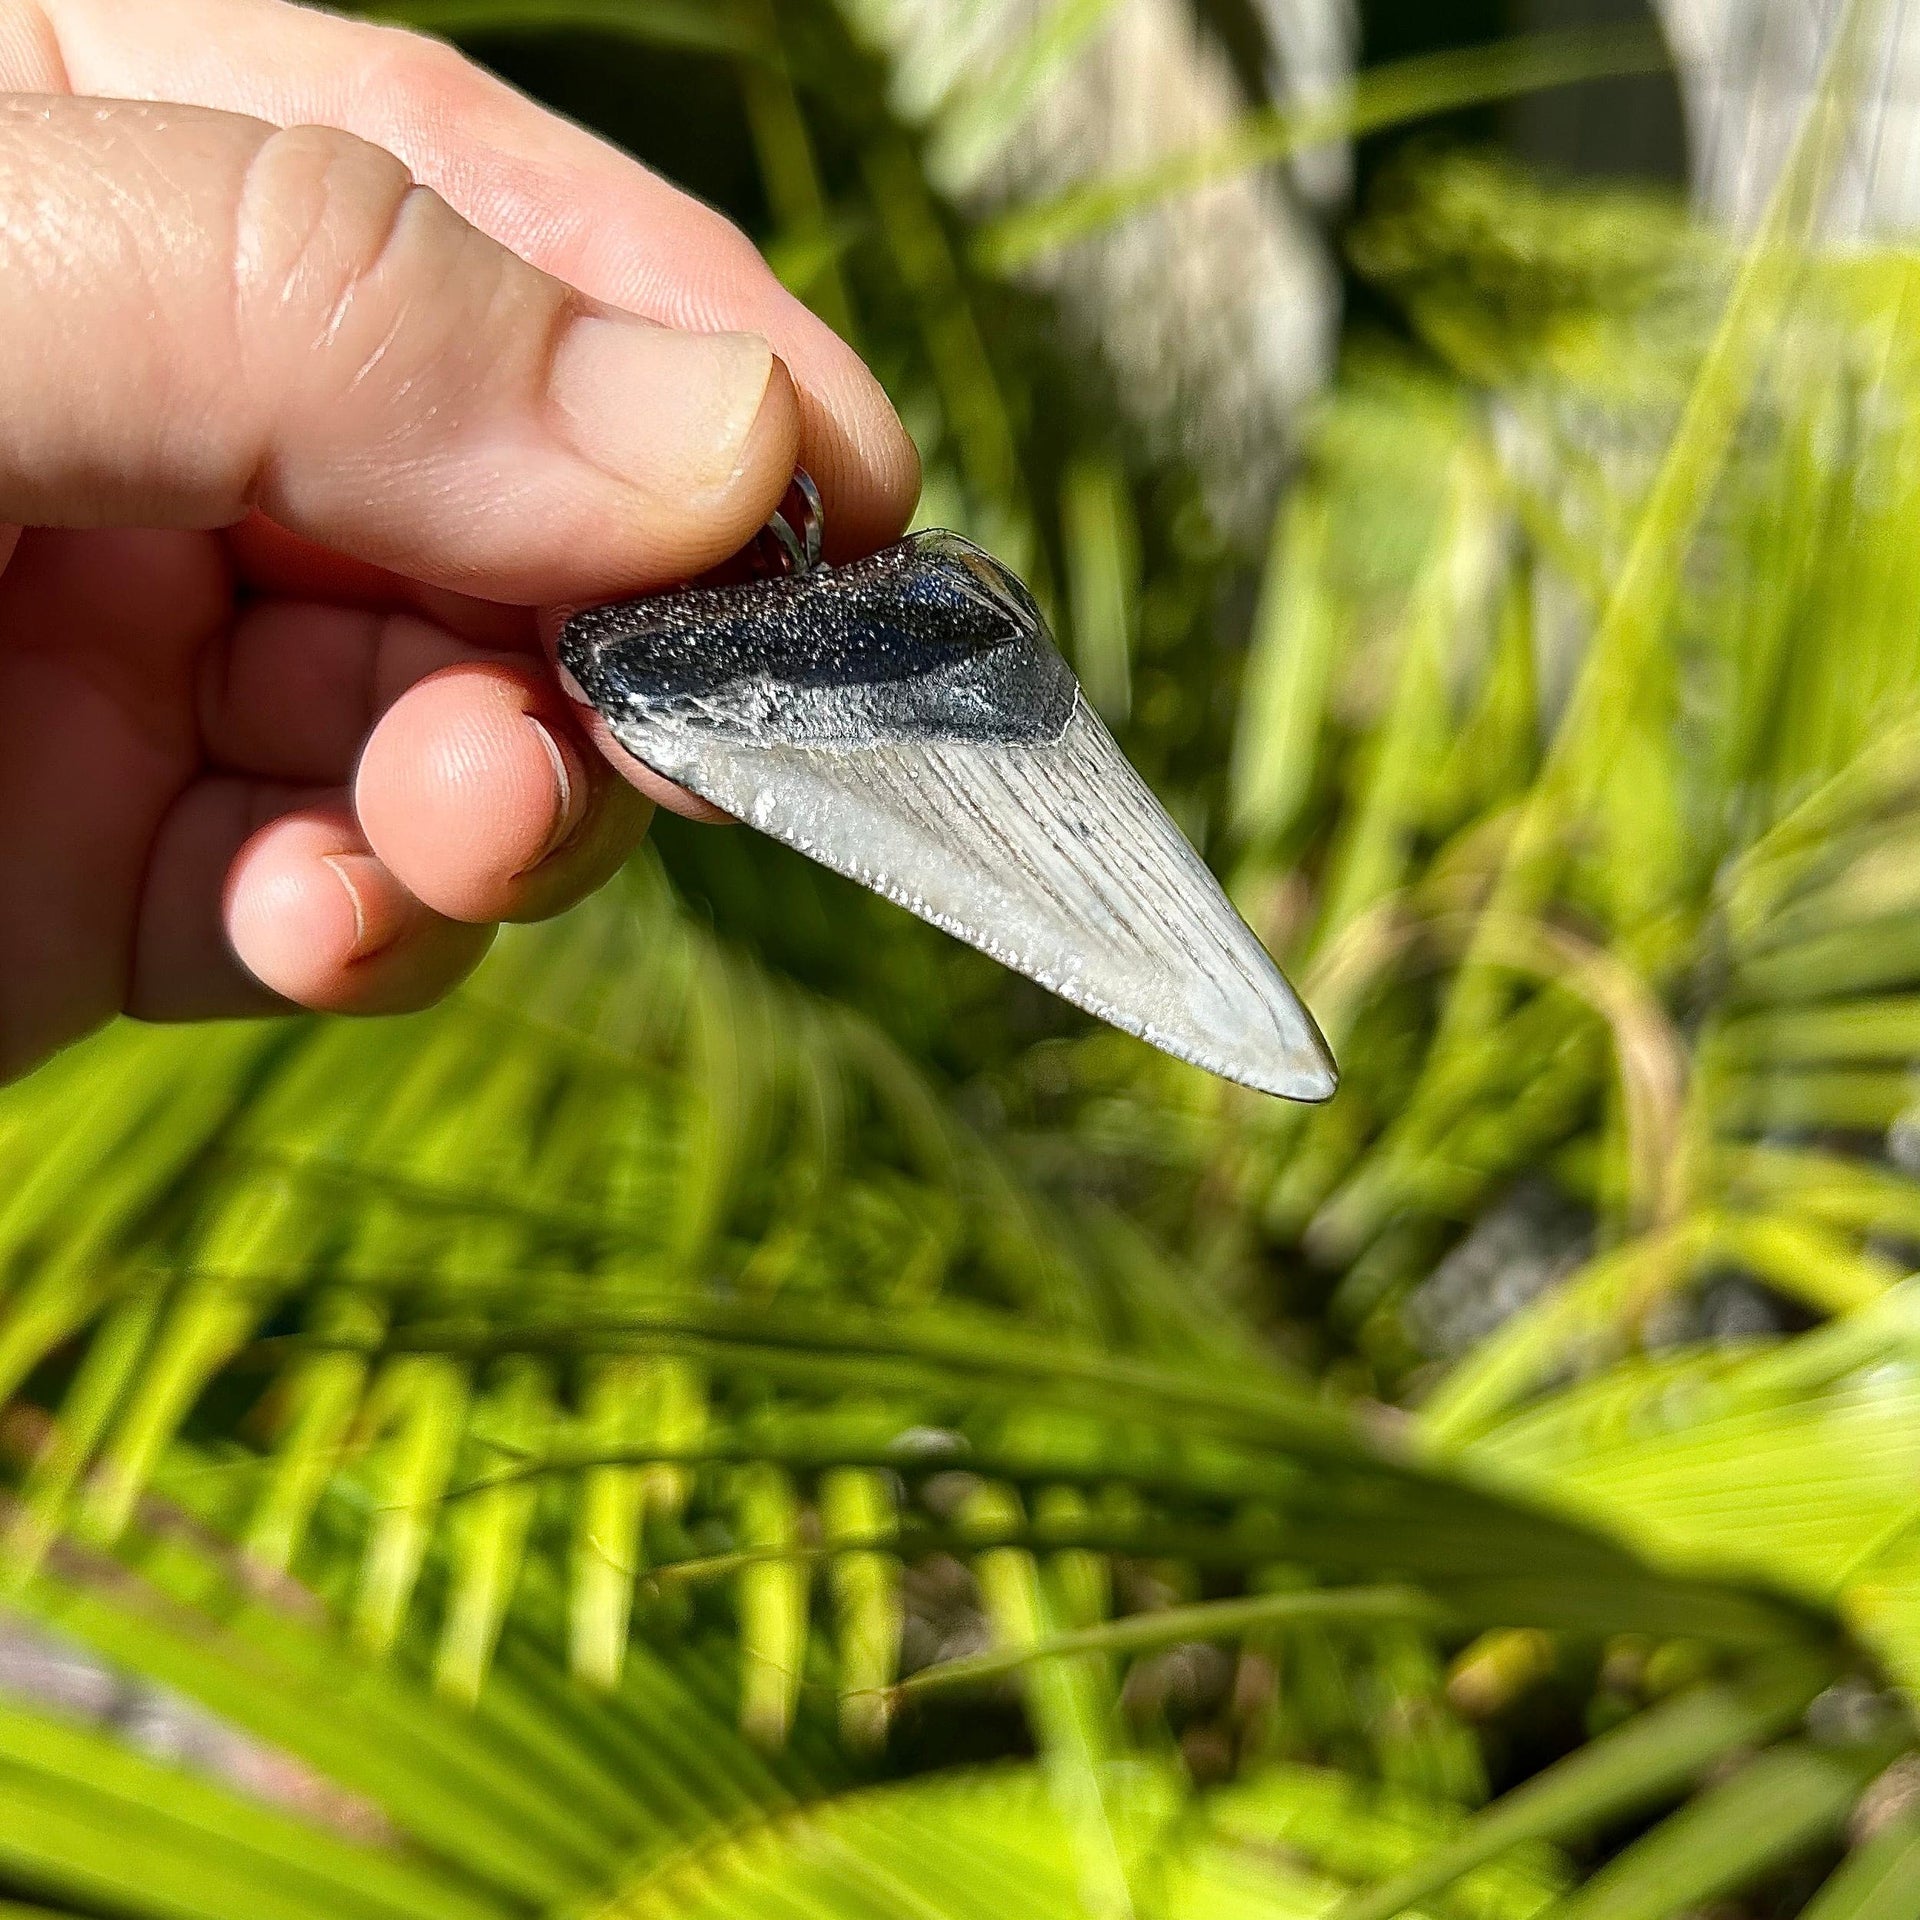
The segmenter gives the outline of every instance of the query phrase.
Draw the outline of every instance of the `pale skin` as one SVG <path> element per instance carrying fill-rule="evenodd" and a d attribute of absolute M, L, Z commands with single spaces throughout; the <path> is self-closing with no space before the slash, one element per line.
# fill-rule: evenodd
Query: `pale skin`
<path fill-rule="evenodd" d="M 914 450 L 872 377 L 720 217 L 430 40 L 262 0 L 0 0 L 0 827 L 0 1075 L 12 1076 L 118 1013 L 175 1021 L 311 1008 L 374 1014 L 429 1005 L 473 968 L 500 922 L 557 914 L 608 878 L 643 833 L 652 799 L 686 803 L 613 747 L 556 684 L 545 650 L 559 607 L 682 581 L 737 551 L 769 517 L 798 463 L 821 485 L 832 551 L 862 552 L 899 531 L 919 484 Z"/>

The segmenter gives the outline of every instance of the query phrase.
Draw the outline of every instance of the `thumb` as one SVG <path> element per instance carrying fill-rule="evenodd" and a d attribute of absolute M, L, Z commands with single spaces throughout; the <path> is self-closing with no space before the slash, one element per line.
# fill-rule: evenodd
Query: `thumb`
<path fill-rule="evenodd" d="M 758 334 L 683 334 L 595 304 L 473 229 L 383 150 L 345 134 L 177 106 L 0 96 L 0 367 L 0 520 L 46 525 L 221 526 L 255 506 L 308 539 L 418 578 L 496 599 L 546 602 L 681 579 L 737 551 L 775 507 L 797 457 L 798 406 L 784 369 Z"/>

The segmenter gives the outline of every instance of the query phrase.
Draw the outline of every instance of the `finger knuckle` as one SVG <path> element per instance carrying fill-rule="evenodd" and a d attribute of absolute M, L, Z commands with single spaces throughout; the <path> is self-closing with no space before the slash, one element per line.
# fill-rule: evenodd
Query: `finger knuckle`
<path fill-rule="evenodd" d="M 239 186 L 235 248 L 235 282 L 243 317 L 242 337 L 314 324 L 337 326 L 341 308 L 384 256 L 415 187 L 403 164 L 382 149 L 334 129 L 303 126 L 274 131 L 264 138 L 249 161 Z"/>
<path fill-rule="evenodd" d="M 489 328 L 488 319 L 517 263 L 460 219 L 438 195 L 414 182 L 403 163 L 381 148 L 330 128 L 302 127 L 272 133 L 254 157 L 243 189 L 237 273 L 243 310 L 240 337 L 261 345 L 267 375 L 280 382 L 305 379 L 312 397 L 327 404 L 376 382 L 404 391 L 433 363 L 450 372 Z"/>

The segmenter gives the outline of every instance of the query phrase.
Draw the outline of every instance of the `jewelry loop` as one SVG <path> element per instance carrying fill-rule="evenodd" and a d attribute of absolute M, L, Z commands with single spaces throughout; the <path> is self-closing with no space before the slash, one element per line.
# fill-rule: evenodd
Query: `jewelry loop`
<path fill-rule="evenodd" d="M 818 488 L 804 469 L 796 469 L 787 491 L 755 543 L 755 556 L 763 571 L 790 574 L 806 573 L 821 562 L 824 530 L 824 511 Z"/>

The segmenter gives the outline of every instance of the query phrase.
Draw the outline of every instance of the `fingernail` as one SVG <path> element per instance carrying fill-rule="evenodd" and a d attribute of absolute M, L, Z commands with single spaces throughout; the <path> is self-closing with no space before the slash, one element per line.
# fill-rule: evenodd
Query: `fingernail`
<path fill-rule="evenodd" d="M 369 854 L 337 854 L 323 856 L 323 863 L 337 876 L 350 902 L 354 914 L 355 936 L 349 959 L 366 959 L 389 945 L 398 930 L 387 907 L 393 885 L 381 861 Z"/>
<path fill-rule="evenodd" d="M 525 719 L 541 743 L 552 765 L 557 791 L 553 820 L 545 842 L 527 870 L 537 867 L 560 850 L 579 828 L 586 810 L 587 782 L 573 755 L 567 751 L 555 733 L 539 719 L 529 714 Z"/>
<path fill-rule="evenodd" d="M 558 344 L 550 376 L 550 393 L 567 439 L 582 456 L 615 477 L 645 486 L 696 493 L 724 486 L 739 472 L 772 375 L 773 353 L 766 339 L 753 333 L 689 333 L 624 315 L 582 314 L 571 320 Z"/>

